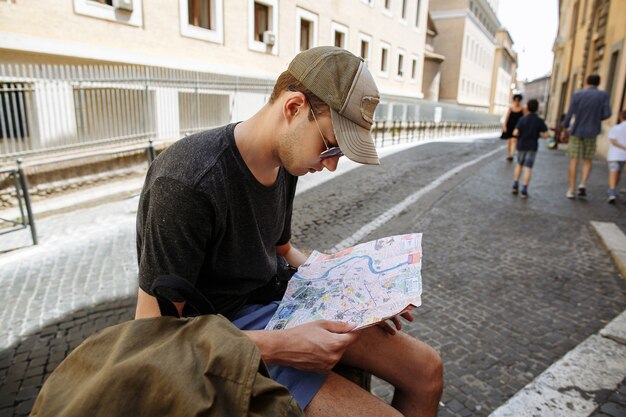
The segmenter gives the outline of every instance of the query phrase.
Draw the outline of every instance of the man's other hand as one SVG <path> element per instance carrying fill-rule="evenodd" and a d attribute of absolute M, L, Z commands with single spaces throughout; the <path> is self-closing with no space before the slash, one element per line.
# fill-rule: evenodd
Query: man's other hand
<path fill-rule="evenodd" d="M 376 325 L 381 328 L 391 335 L 395 335 L 399 331 L 402 329 L 402 324 L 398 317 L 401 317 L 411 322 L 414 321 L 413 316 L 407 311 L 381 322 Z M 393 326 L 388 322 L 392 322 L 394 326 Z"/>

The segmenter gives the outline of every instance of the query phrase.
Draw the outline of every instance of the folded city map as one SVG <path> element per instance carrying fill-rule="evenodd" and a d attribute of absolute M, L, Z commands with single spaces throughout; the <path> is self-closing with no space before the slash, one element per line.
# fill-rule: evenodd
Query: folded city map
<path fill-rule="evenodd" d="M 354 246 L 333 254 L 326 254 L 314 251 L 291 279 L 284 296 L 275 314 L 265 328 L 269 330 L 286 329 L 312 321 L 321 319 L 356 323 L 356 329 L 366 327 L 421 305 L 422 282 L 421 277 L 422 250 L 421 245 L 422 233 L 413 233 L 382 238 Z"/>

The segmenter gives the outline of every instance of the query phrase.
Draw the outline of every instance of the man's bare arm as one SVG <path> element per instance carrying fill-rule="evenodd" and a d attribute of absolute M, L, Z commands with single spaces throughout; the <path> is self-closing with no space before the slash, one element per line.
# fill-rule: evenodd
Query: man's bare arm
<path fill-rule="evenodd" d="M 290 265 L 297 267 L 303 264 L 307 260 L 307 256 L 293 246 L 288 241 L 288 243 L 276 247 L 276 250 L 279 255 L 284 257 Z"/>
<path fill-rule="evenodd" d="M 138 291 L 138 297 L 136 311 L 135 315 L 135 319 L 141 319 L 146 318 L 157 317 L 161 316 L 161 314 L 158 303 L 157 299 L 139 288 Z M 178 311 L 179 315 L 181 315 L 184 304 L 184 303 L 174 303 Z"/>

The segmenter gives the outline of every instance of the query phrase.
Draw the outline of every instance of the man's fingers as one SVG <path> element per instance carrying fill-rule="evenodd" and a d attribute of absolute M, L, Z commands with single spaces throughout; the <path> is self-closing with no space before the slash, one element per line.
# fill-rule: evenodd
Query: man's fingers
<path fill-rule="evenodd" d="M 409 313 L 411 312 L 403 312 L 401 316 L 408 321 L 412 322 L 414 321 L 414 317 Z"/>
<path fill-rule="evenodd" d="M 356 326 L 356 324 L 337 321 L 322 320 L 321 325 L 327 330 L 334 333 L 347 333 L 353 330 Z"/>
<path fill-rule="evenodd" d="M 393 322 L 397 330 L 401 330 L 402 326 L 402 325 L 400 321 L 397 316 L 394 316 L 392 319 Z"/>

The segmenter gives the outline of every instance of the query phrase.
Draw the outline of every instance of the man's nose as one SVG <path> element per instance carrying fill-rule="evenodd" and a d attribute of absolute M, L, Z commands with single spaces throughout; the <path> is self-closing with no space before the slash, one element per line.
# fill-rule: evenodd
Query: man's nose
<path fill-rule="evenodd" d="M 322 165 L 328 170 L 332 172 L 334 172 L 337 168 L 340 156 L 336 156 L 336 157 L 327 158 L 322 160 Z"/>

